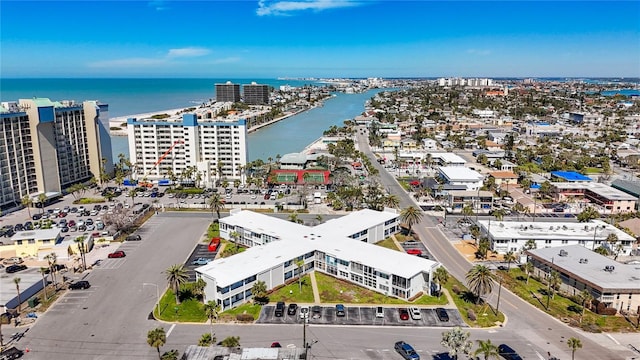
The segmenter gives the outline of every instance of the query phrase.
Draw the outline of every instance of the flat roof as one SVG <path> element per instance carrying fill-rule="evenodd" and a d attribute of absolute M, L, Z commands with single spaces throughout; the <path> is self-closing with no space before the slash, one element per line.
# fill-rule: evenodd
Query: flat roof
<path fill-rule="evenodd" d="M 550 184 L 559 189 L 571 190 L 576 189 L 583 189 L 592 191 L 592 192 L 609 200 L 616 200 L 621 201 L 626 200 L 635 201 L 639 199 L 634 196 L 622 191 L 602 183 L 592 182 L 580 182 L 576 183 L 568 182 L 554 182 Z"/>
<path fill-rule="evenodd" d="M 479 181 L 485 177 L 478 172 L 463 166 L 442 166 L 444 167 L 439 167 L 439 171 L 448 179 L 451 181 Z"/>
<path fill-rule="evenodd" d="M 556 177 L 561 178 L 567 181 L 592 181 L 592 179 L 586 176 L 576 172 L 568 171 L 551 171 L 551 175 Z"/>
<path fill-rule="evenodd" d="M 495 177 L 493 178 L 507 179 L 518 178 L 518 175 L 511 171 L 493 171 L 495 172 L 490 172 L 489 175 Z"/>
<path fill-rule="evenodd" d="M 254 275 L 259 274 L 283 263 L 313 251 L 320 251 L 347 261 L 352 261 L 373 267 L 382 272 L 410 278 L 437 265 L 434 261 L 349 238 L 355 231 L 351 223 L 359 222 L 359 229 L 363 230 L 399 215 L 391 213 L 379 212 L 372 210 L 361 210 L 344 217 L 343 224 L 350 223 L 349 227 L 344 229 L 339 226 L 340 222 L 327 221 L 332 226 L 320 227 L 310 227 L 266 215 L 245 210 L 220 219 L 220 223 L 225 223 L 254 231 L 258 229 L 280 239 L 266 244 L 249 248 L 243 252 L 230 257 L 212 261 L 206 265 L 196 268 L 197 272 L 216 279 L 217 286 L 224 287 Z"/>
<path fill-rule="evenodd" d="M 483 191 L 463 190 L 450 190 L 448 193 L 453 196 L 472 197 L 489 197 L 493 198 L 493 192 L 489 191 Z"/>
<path fill-rule="evenodd" d="M 40 240 L 53 239 L 57 238 L 61 231 L 61 229 L 55 228 L 50 229 L 40 229 L 16 232 L 11 238 L 11 241 L 14 242 L 18 240 L 27 240 L 31 239 Z"/>
<path fill-rule="evenodd" d="M 445 152 L 441 153 L 428 153 L 431 155 L 432 159 L 441 159 L 443 162 L 448 163 L 454 163 L 463 164 L 467 163 L 467 161 L 461 157 L 453 153 L 448 152 Z"/>
<path fill-rule="evenodd" d="M 640 265 L 635 265 L 623 264 L 596 253 L 580 245 L 564 246 L 531 250 L 527 251 L 528 254 L 552 264 L 604 290 L 631 290 L 635 292 L 640 291 Z M 607 266 L 613 266 L 613 271 L 604 271 Z M 564 250 L 561 257 L 560 250 Z M 586 263 L 583 259 L 587 259 Z"/>
<path fill-rule="evenodd" d="M 350 213 L 342 217 L 329 220 L 313 227 L 314 232 L 327 235 L 340 236 L 349 236 L 355 233 L 393 219 L 399 217 L 399 214 L 390 209 L 386 211 L 377 211 L 369 209 L 364 209 L 359 211 Z"/>
<path fill-rule="evenodd" d="M 616 227 L 599 220 L 593 220 L 587 223 L 563 222 L 541 222 L 537 221 L 533 222 L 511 221 L 491 221 L 490 232 L 494 240 L 527 239 L 547 239 L 551 240 L 558 239 L 593 241 L 595 232 L 595 240 L 604 241 L 610 233 L 615 233 L 620 241 L 635 241 L 635 238 Z M 489 220 L 479 220 L 479 223 L 486 229 L 489 224 Z M 594 227 L 599 226 L 598 230 Z"/>

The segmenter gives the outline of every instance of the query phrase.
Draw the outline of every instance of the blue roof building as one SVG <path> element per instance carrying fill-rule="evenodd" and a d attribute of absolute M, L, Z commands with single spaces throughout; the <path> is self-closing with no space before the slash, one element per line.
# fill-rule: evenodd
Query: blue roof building
<path fill-rule="evenodd" d="M 568 171 L 551 171 L 552 180 L 554 177 L 557 181 L 574 182 L 589 182 L 593 180 L 586 176 L 576 172 Z"/>

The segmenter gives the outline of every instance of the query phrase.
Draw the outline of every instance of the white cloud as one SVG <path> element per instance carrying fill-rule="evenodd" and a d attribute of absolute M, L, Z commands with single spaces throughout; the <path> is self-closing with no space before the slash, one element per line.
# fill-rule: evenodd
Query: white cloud
<path fill-rule="evenodd" d="M 259 6 L 256 12 L 258 16 L 273 15 L 291 15 L 292 12 L 309 10 L 316 11 L 320 11 L 337 8 L 342 8 L 359 6 L 363 3 L 359 1 L 347 0 L 312 0 L 290 1 L 279 1 L 259 0 L 258 4 Z"/>
<path fill-rule="evenodd" d="M 165 1 L 161 0 L 152 0 L 147 3 L 148 6 L 153 8 L 157 11 L 162 11 L 170 9 L 168 8 L 170 7 L 166 6 Z"/>
<path fill-rule="evenodd" d="M 468 52 L 467 53 L 476 55 L 485 56 L 490 55 L 492 51 L 488 50 L 470 49 L 466 51 Z"/>
<path fill-rule="evenodd" d="M 205 48 L 190 47 L 185 48 L 170 49 L 166 57 L 174 58 L 179 57 L 193 57 L 208 55 L 211 51 Z"/>
<path fill-rule="evenodd" d="M 166 63 L 166 59 L 142 58 L 127 58 L 121 59 L 106 60 L 89 63 L 88 66 L 94 68 L 112 68 L 133 67 L 137 67 L 156 66 L 161 65 Z"/>

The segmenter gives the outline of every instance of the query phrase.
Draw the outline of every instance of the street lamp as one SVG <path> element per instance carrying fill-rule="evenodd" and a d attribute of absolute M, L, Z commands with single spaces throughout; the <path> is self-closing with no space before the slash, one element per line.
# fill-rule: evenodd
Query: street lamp
<path fill-rule="evenodd" d="M 596 241 L 597 231 L 598 229 L 603 230 L 607 227 L 604 225 L 599 225 L 595 224 L 594 227 L 594 233 L 592 245 L 592 251 L 596 250 L 595 249 L 595 245 Z"/>
<path fill-rule="evenodd" d="M 159 306 L 159 288 L 157 284 L 153 283 L 143 283 L 143 286 L 155 286 L 156 290 L 156 295 L 157 299 L 156 304 L 156 311 L 158 317 L 160 315 Z"/>

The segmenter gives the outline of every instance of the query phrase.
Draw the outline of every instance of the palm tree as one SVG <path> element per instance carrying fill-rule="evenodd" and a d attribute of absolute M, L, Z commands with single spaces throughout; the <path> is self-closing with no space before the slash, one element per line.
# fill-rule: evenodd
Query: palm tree
<path fill-rule="evenodd" d="M 45 204 L 47 199 L 47 196 L 43 193 L 42 193 L 38 195 L 38 204 L 40 205 L 42 213 L 44 213 Z"/>
<path fill-rule="evenodd" d="M 513 251 L 509 251 L 503 256 L 503 260 L 506 261 L 507 261 L 508 266 L 508 270 L 510 270 L 510 264 L 515 261 L 517 260 L 517 258 Z"/>
<path fill-rule="evenodd" d="M 459 327 L 455 327 L 451 330 L 443 333 L 442 336 L 441 345 L 449 348 L 449 356 L 453 357 L 454 360 L 457 360 L 459 354 L 469 354 L 473 343 L 469 339 L 470 334 L 468 331 L 464 331 Z"/>
<path fill-rule="evenodd" d="M 19 284 L 21 282 L 21 278 L 17 277 L 14 277 L 13 282 L 15 283 L 16 287 L 18 302 L 17 308 L 17 312 L 20 313 L 21 305 L 21 294 Z"/>
<path fill-rule="evenodd" d="M 528 283 L 530 276 L 533 272 L 534 268 L 534 266 L 532 262 L 526 262 L 524 266 L 524 270 L 527 275 L 526 283 L 528 286 Z"/>
<path fill-rule="evenodd" d="M 552 296 L 552 298 L 555 298 L 555 294 L 559 287 L 562 282 L 559 272 L 555 271 L 552 271 L 549 280 L 549 284 Z"/>
<path fill-rule="evenodd" d="M 481 296 L 490 293 L 492 290 L 493 283 L 495 280 L 495 275 L 487 266 L 479 264 L 470 269 L 466 276 L 468 286 L 472 293 L 476 295 L 476 304 L 480 300 Z"/>
<path fill-rule="evenodd" d="M 474 356 L 483 355 L 485 360 L 487 360 L 491 357 L 498 358 L 499 356 L 499 352 L 498 347 L 494 344 L 489 339 L 485 341 L 481 340 L 477 340 L 478 344 L 478 348 L 473 353 Z"/>
<path fill-rule="evenodd" d="M 169 285 L 172 289 L 174 291 L 176 303 L 178 304 L 180 303 L 179 296 L 179 290 L 180 286 L 187 281 L 188 277 L 187 272 L 182 264 L 174 264 L 168 268 L 165 272 Z"/>
<path fill-rule="evenodd" d="M 322 215 L 318 214 L 315 217 L 315 219 L 317 222 L 319 224 L 323 222 L 323 218 Z"/>
<path fill-rule="evenodd" d="M 48 300 L 47 291 L 46 286 L 47 288 L 46 276 L 47 272 L 51 271 L 46 267 L 40 267 L 39 272 L 41 273 L 42 277 L 43 290 L 44 294 L 44 298 L 45 302 Z"/>
<path fill-rule="evenodd" d="M 77 245 L 80 254 L 80 258 L 82 262 L 83 266 L 83 271 L 87 269 L 86 263 L 86 259 L 85 255 L 87 248 L 86 250 L 85 240 L 85 236 L 80 236 L 73 240 Z"/>
<path fill-rule="evenodd" d="M 229 336 L 221 341 L 220 345 L 224 347 L 239 347 L 240 345 L 240 337 L 238 336 Z"/>
<path fill-rule="evenodd" d="M 45 260 L 47 260 L 54 285 L 55 286 L 57 286 L 56 275 L 58 269 L 57 268 L 57 254 L 53 252 L 48 255 L 45 256 Z"/>
<path fill-rule="evenodd" d="M 576 350 L 582 348 L 582 345 L 581 340 L 577 338 L 572 337 L 567 340 L 567 344 L 570 349 L 571 349 L 572 353 L 572 360 L 574 360 Z"/>
<path fill-rule="evenodd" d="M 577 215 L 577 220 L 580 222 L 588 222 L 594 219 L 596 219 L 600 217 L 600 215 L 598 211 L 594 208 L 590 206 Z"/>
<path fill-rule="evenodd" d="M 251 293 L 253 297 L 254 301 L 260 299 L 262 299 L 258 301 L 263 301 L 266 296 L 267 290 L 266 283 L 263 281 L 259 280 L 254 283 L 254 284 L 251 288 Z"/>
<path fill-rule="evenodd" d="M 219 312 L 221 311 L 221 306 L 217 304 L 213 301 L 208 301 L 203 307 L 205 314 L 209 320 L 211 325 L 210 338 L 212 343 L 215 343 L 215 339 L 213 329 L 213 324 L 214 320 L 217 320 Z"/>
<path fill-rule="evenodd" d="M 198 346 L 204 347 L 208 347 L 215 343 L 217 339 L 214 337 L 212 337 L 212 334 L 208 333 L 204 333 L 206 334 L 202 334 L 202 335 L 198 342 Z"/>
<path fill-rule="evenodd" d="M 462 209 L 462 213 L 464 217 L 465 220 L 469 220 L 468 219 L 473 213 L 473 209 L 471 206 L 471 204 L 465 204 L 463 208 Z"/>
<path fill-rule="evenodd" d="M 389 194 L 389 195 L 383 197 L 382 201 L 382 205 L 391 208 L 398 208 L 400 201 L 397 195 L 393 194 Z"/>
<path fill-rule="evenodd" d="M 401 211 L 400 216 L 400 220 L 406 224 L 409 228 L 409 232 L 412 233 L 412 226 L 420 222 L 423 215 L 421 211 L 417 208 L 413 206 L 409 206 Z"/>
<path fill-rule="evenodd" d="M 128 193 L 127 192 L 127 196 L 131 198 L 132 202 L 132 206 L 133 206 L 135 201 L 135 197 L 137 193 L 136 189 L 130 189 Z"/>
<path fill-rule="evenodd" d="M 302 259 L 297 259 L 296 261 L 295 259 L 295 264 L 298 275 L 299 288 L 300 294 L 302 291 L 302 281 L 303 277 L 302 275 L 304 268 L 304 260 Z"/>
<path fill-rule="evenodd" d="M 440 298 L 442 285 L 443 284 L 447 282 L 449 278 L 449 274 L 447 270 L 444 267 L 440 266 L 434 271 L 433 275 L 433 279 L 438 285 L 438 298 Z"/>
<path fill-rule="evenodd" d="M 497 221 L 502 221 L 506 213 L 504 209 L 497 209 L 493 211 L 493 215 Z"/>
<path fill-rule="evenodd" d="M 179 353 L 177 349 L 173 349 L 171 350 L 166 352 L 162 354 L 161 359 L 162 360 L 177 360 L 179 357 Z"/>
<path fill-rule="evenodd" d="M 210 208 L 212 212 L 212 218 L 215 211 L 217 215 L 217 219 L 219 222 L 220 216 L 220 211 L 225 208 L 225 203 L 219 193 L 214 193 L 209 197 L 208 201 L 208 205 Z"/>
<path fill-rule="evenodd" d="M 149 331 L 148 330 L 147 338 L 147 342 L 151 347 L 155 347 L 158 353 L 159 359 L 162 359 L 160 352 L 160 347 L 164 346 L 166 342 L 166 334 L 164 328 L 158 327 Z"/>
<path fill-rule="evenodd" d="M 580 323 L 582 323 L 582 322 L 587 304 L 590 305 L 594 298 L 593 297 L 590 292 L 586 289 L 584 289 L 579 295 L 580 300 L 581 298 L 582 306 L 582 310 L 580 318 Z"/>
<path fill-rule="evenodd" d="M 527 250 L 532 250 L 537 248 L 537 245 L 535 240 L 534 239 L 531 239 L 527 240 L 524 246 L 524 249 Z"/>
<path fill-rule="evenodd" d="M 29 218 L 31 218 L 30 209 L 31 204 L 32 206 L 32 201 L 30 197 L 27 195 L 25 195 L 25 196 L 21 198 L 21 204 L 27 208 Z"/>

